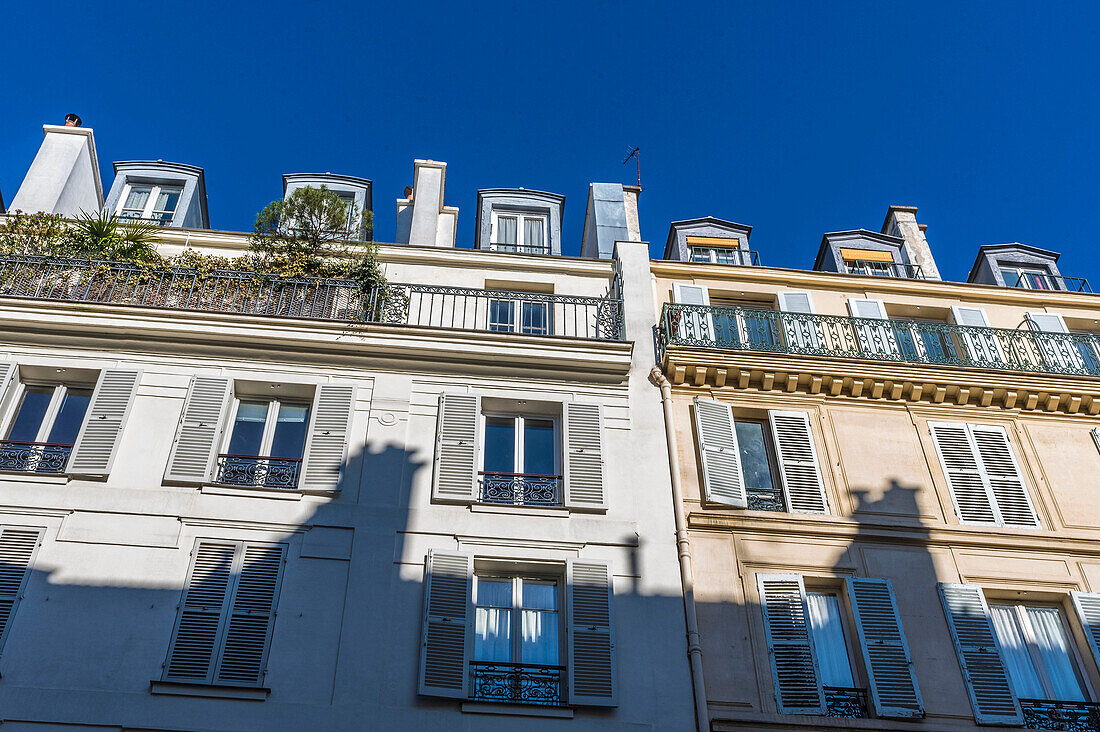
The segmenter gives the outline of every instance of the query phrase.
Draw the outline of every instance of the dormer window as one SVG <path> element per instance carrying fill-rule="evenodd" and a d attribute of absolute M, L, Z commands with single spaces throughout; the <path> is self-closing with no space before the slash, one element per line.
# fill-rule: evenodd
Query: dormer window
<path fill-rule="evenodd" d="M 119 219 L 139 219 L 149 221 L 163 226 L 171 223 L 182 192 L 182 188 L 172 186 L 128 184 L 118 212 Z"/>
<path fill-rule="evenodd" d="M 550 254 L 546 236 L 548 221 L 547 215 L 541 213 L 504 210 L 493 210 L 491 222 L 490 249 L 497 251 L 502 251 L 537 254 Z"/>
<path fill-rule="evenodd" d="M 1001 265 L 1000 270 L 1005 286 L 1037 290 L 1056 290 L 1064 288 L 1058 286 L 1056 279 L 1045 270 L 1032 267 L 1020 267 L 1009 265 Z"/>
<path fill-rule="evenodd" d="M 346 229 L 349 236 L 352 234 L 356 223 L 355 212 L 356 214 L 355 194 L 350 192 L 345 192 L 335 191 L 336 194 L 344 205 L 346 212 Z"/>

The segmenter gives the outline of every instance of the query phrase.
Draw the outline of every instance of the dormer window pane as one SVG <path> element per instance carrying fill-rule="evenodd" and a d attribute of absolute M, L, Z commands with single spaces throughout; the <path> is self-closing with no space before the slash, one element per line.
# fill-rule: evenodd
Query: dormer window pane
<path fill-rule="evenodd" d="M 147 187 L 131 187 L 124 207 L 126 212 L 133 212 L 139 216 L 143 213 L 151 194 L 151 188 Z"/>
<path fill-rule="evenodd" d="M 75 444 L 76 440 L 91 398 L 92 389 L 85 389 L 70 388 L 65 390 L 60 407 L 54 421 L 46 442 L 58 444 Z"/>
<path fill-rule="evenodd" d="M 497 239 L 495 243 L 513 246 L 517 245 L 517 217 L 502 216 L 498 218 L 497 235 Z"/>
<path fill-rule="evenodd" d="M 353 218 L 355 211 L 355 196 L 351 193 L 337 193 L 337 195 L 344 204 L 347 215 L 346 226 L 348 231 L 351 232 L 353 225 Z"/>
<path fill-rule="evenodd" d="M 166 225 L 172 222 L 183 189 L 179 187 L 152 185 L 129 185 L 123 204 L 117 210 L 117 214 L 120 218 L 129 219 L 145 219 L 161 225 Z"/>
<path fill-rule="evenodd" d="M 155 211 L 159 213 L 171 213 L 175 211 L 180 195 L 180 191 L 176 190 L 168 190 L 162 189 L 159 194 Z"/>
<path fill-rule="evenodd" d="M 529 251 L 536 251 L 544 248 L 544 220 L 540 218 L 531 218 L 529 217 L 524 219 L 524 246 Z"/>

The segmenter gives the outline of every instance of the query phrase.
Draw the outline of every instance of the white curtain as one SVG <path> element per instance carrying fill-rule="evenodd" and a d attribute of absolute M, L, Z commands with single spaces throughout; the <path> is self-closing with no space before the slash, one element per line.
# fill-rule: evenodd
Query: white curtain
<path fill-rule="evenodd" d="M 529 664 L 558 665 L 560 643 L 558 634 L 559 620 L 557 609 L 557 587 L 555 583 L 524 579 L 523 583 L 522 612 L 521 619 L 522 661 Z"/>
<path fill-rule="evenodd" d="M 843 630 L 842 620 L 838 600 L 835 595 L 822 593 L 807 593 L 807 602 L 810 623 L 821 681 L 824 686 L 846 687 L 851 688 L 855 686 Z"/>
<path fill-rule="evenodd" d="M 502 216 L 497 218 L 497 234 L 495 243 L 510 245 L 515 245 L 517 241 L 517 219 L 514 217 L 506 217 Z"/>
<path fill-rule="evenodd" d="M 505 608 L 512 606 L 512 582 L 509 580 L 477 579 L 477 604 L 475 619 L 474 659 L 478 661 L 512 662 L 511 643 L 511 610 Z"/>
<path fill-rule="evenodd" d="M 1086 701 L 1077 676 L 1064 628 L 1058 610 L 1054 608 L 1030 607 L 1027 612 L 1047 676 L 1051 684 L 1054 698 L 1061 701 Z"/>
<path fill-rule="evenodd" d="M 125 205 L 125 209 L 144 210 L 151 192 L 148 188 L 131 188 Z"/>
<path fill-rule="evenodd" d="M 1046 698 L 1046 694 L 1028 649 L 1026 641 L 1018 625 L 1015 608 L 1008 606 L 991 606 L 990 610 L 995 630 L 1016 695 L 1020 698 Z"/>
<path fill-rule="evenodd" d="M 537 250 L 544 247 L 544 221 L 539 218 L 526 218 L 524 221 L 524 247 L 529 250 Z"/>

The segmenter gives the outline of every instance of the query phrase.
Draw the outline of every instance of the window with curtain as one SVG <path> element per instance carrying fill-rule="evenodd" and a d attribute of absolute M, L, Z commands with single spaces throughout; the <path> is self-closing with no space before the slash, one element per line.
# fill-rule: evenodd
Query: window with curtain
<path fill-rule="evenodd" d="M 128 185 L 117 212 L 120 218 L 130 218 L 145 219 L 164 226 L 172 221 L 182 193 L 181 186 L 150 185 Z"/>
<path fill-rule="evenodd" d="M 548 216 L 541 213 L 492 211 L 491 223 L 490 248 L 495 250 L 539 254 L 548 254 L 550 250 L 547 239 Z"/>
<path fill-rule="evenodd" d="M 990 608 L 994 629 L 1001 647 L 1012 683 L 1018 698 L 1064 701 L 1088 701 L 1082 674 L 1062 613 L 1057 607 L 1049 606 L 1014 604 L 993 604 Z"/>
<path fill-rule="evenodd" d="M 822 685 L 826 687 L 854 688 L 856 685 L 845 635 L 839 598 L 836 593 L 816 592 L 807 592 L 806 596 L 808 613 Z"/>
<path fill-rule="evenodd" d="M 498 576 L 478 574 L 475 578 L 474 592 L 475 596 L 474 663 L 501 663 L 543 666 L 558 666 L 561 657 L 559 583 L 556 579 L 518 576 Z"/>

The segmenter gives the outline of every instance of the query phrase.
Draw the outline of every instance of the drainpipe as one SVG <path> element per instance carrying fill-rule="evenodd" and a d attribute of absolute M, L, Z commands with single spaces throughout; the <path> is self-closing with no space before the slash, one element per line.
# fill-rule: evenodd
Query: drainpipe
<path fill-rule="evenodd" d="M 671 385 L 659 367 L 654 366 L 650 374 L 650 381 L 660 388 L 670 470 L 676 537 L 686 624 L 688 653 L 698 731 L 703 732 L 710 730 L 709 718 L 702 666 L 702 654 L 694 596 L 694 580 L 680 475 L 677 461 L 678 447 L 672 412 Z"/>

